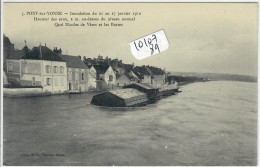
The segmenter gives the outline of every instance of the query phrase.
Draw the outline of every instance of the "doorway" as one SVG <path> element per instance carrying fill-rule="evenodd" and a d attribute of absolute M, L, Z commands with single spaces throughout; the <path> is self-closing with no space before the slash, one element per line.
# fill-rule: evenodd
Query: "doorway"
<path fill-rule="evenodd" d="M 71 83 L 69 83 L 69 90 L 71 90 Z"/>

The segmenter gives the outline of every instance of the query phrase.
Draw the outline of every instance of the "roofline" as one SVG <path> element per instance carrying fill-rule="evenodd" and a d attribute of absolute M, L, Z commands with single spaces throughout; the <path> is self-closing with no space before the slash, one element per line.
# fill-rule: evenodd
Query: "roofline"
<path fill-rule="evenodd" d="M 31 58 L 25 59 L 21 58 L 16 60 L 31 60 L 40 61 L 38 60 L 43 61 L 47 61 L 54 62 L 52 61 L 59 62 L 65 62 L 65 63 L 67 62 L 63 60 L 63 61 L 54 60 L 50 60 L 38 59 L 29 59 Z"/>

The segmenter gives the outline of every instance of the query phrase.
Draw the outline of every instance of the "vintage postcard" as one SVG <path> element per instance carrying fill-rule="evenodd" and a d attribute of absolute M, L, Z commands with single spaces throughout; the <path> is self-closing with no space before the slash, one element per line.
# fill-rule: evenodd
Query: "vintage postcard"
<path fill-rule="evenodd" d="M 2 52 L 1 56 L 2 100 L 2 117 L 1 156 L 3 166 L 257 166 L 257 111 L 258 44 L 258 3 L 184 3 L 164 2 L 129 3 L 59 2 L 13 2 L 3 1 L 2 6 Z"/>

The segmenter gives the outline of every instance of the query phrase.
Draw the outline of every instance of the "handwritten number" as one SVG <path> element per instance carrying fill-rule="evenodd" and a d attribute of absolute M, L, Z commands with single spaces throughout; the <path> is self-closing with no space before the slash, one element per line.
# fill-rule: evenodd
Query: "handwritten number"
<path fill-rule="evenodd" d="M 152 41 L 149 37 L 148 39 L 149 47 L 151 50 L 151 56 L 154 52 Z"/>
<path fill-rule="evenodd" d="M 152 41 L 149 37 L 148 39 L 148 43 L 151 44 L 152 42 Z"/>
<path fill-rule="evenodd" d="M 139 52 L 139 49 L 137 47 L 135 41 L 134 43 L 136 48 Z"/>
<path fill-rule="evenodd" d="M 152 37 L 154 37 L 153 40 L 155 39 L 157 43 L 157 39 L 156 35 L 153 34 Z"/>
<path fill-rule="evenodd" d="M 146 45 L 147 46 L 148 46 L 145 39 L 144 37 L 144 41 Z"/>
<path fill-rule="evenodd" d="M 157 48 L 160 53 L 160 50 L 158 44 L 156 44 L 155 47 L 156 50 Z"/>
<path fill-rule="evenodd" d="M 154 52 L 154 51 L 153 47 L 154 46 L 150 47 L 151 51 L 151 56 Z"/>
<path fill-rule="evenodd" d="M 141 41 L 140 40 L 138 44 L 139 48 L 142 48 L 143 46 L 143 42 Z"/>
<path fill-rule="evenodd" d="M 143 40 L 146 46 L 148 47 L 147 42 L 148 42 L 150 50 L 151 50 L 151 55 L 153 55 L 155 50 L 158 50 L 160 52 L 159 46 L 158 46 L 157 42 L 157 38 L 155 34 L 152 35 L 152 39 L 150 38 L 147 39 L 143 38 Z M 134 43 L 135 46 L 136 48 L 138 52 L 140 48 L 141 49 L 144 45 L 142 41 L 138 41 L 138 46 L 135 41 Z M 154 45 L 153 42 L 153 41 L 156 41 Z"/>

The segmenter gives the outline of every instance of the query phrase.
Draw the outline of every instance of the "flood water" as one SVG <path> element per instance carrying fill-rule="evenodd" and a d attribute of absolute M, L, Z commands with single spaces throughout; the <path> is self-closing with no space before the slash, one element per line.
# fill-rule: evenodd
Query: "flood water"
<path fill-rule="evenodd" d="M 187 84 L 181 88 L 182 92 L 177 95 L 165 98 L 154 104 L 136 108 L 110 108 L 93 106 L 89 103 L 94 93 L 30 98 L 4 98 L 3 142 L 4 146 L 3 164 L 8 165 L 60 165 L 79 165 L 111 166 L 128 165 L 164 165 L 178 166 L 193 165 L 257 165 L 257 83 L 216 81 L 212 82 Z"/>

